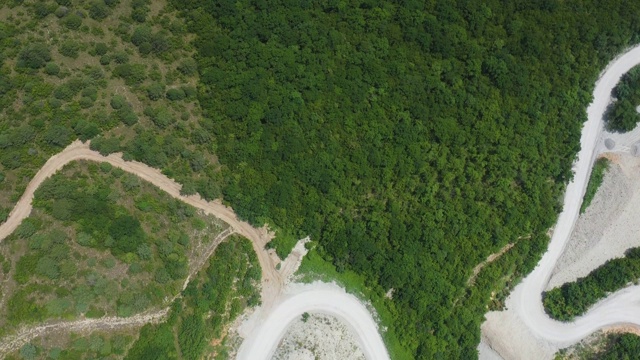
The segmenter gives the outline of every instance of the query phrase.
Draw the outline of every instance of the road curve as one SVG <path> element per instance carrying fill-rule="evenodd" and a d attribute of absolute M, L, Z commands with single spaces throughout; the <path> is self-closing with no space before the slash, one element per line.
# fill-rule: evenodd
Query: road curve
<path fill-rule="evenodd" d="M 534 336 L 558 348 L 570 346 L 592 333 L 604 327 L 631 324 L 640 327 L 640 286 L 634 286 L 615 293 L 595 306 L 583 316 L 570 323 L 566 323 L 553 320 L 544 311 L 541 295 L 550 279 L 552 272 L 568 241 L 575 225 L 594 161 L 602 149 L 603 115 L 611 99 L 611 92 L 623 74 L 640 62 L 640 44 L 630 49 L 612 61 L 601 75 L 594 90 L 593 101 L 587 110 L 588 118 L 583 127 L 581 138 L 581 149 L 578 155 L 578 159 L 574 164 L 574 179 L 566 188 L 563 210 L 559 217 L 547 251 L 535 269 L 516 287 L 507 301 L 507 308 L 514 311 Z"/>
<path fill-rule="evenodd" d="M 336 317 L 349 327 L 367 360 L 388 360 L 389 356 L 380 335 L 377 330 L 377 326 L 368 309 L 354 296 L 345 292 L 345 290 L 334 284 L 320 283 L 312 284 L 294 284 L 287 289 L 287 293 L 283 294 L 277 304 L 269 310 L 267 314 L 255 314 L 257 318 L 263 319 L 241 345 L 237 358 L 239 360 L 255 360 L 270 359 L 276 350 L 279 343 L 291 323 L 299 318 L 304 312 L 315 313 L 320 313 Z"/>

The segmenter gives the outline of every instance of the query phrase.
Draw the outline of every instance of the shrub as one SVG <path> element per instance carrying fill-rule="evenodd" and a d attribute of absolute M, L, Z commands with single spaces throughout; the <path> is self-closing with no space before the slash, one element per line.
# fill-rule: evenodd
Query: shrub
<path fill-rule="evenodd" d="M 74 13 L 68 15 L 62 20 L 62 24 L 69 29 L 74 30 L 78 30 L 82 25 L 82 18 L 78 15 Z"/>
<path fill-rule="evenodd" d="M 165 85 L 161 83 L 157 82 L 153 83 L 147 87 L 147 95 L 150 100 L 154 101 L 158 100 L 162 98 L 165 92 Z"/>
<path fill-rule="evenodd" d="M 194 59 L 190 58 L 183 60 L 177 69 L 183 74 L 186 75 L 192 75 L 196 73 L 197 71 L 197 63 Z"/>
<path fill-rule="evenodd" d="M 44 67 L 47 62 L 51 60 L 51 56 L 49 48 L 45 44 L 41 43 L 33 43 L 23 48 L 19 55 L 17 65 L 21 67 L 26 67 L 34 69 L 38 69 Z"/>
<path fill-rule="evenodd" d="M 117 110 L 123 108 L 127 103 L 126 99 L 121 95 L 115 94 L 112 98 L 110 102 L 111 107 L 115 110 Z"/>
<path fill-rule="evenodd" d="M 185 92 L 181 89 L 172 88 L 167 91 L 166 96 L 169 100 L 174 101 L 178 101 L 182 100 L 186 97 Z"/>
<path fill-rule="evenodd" d="M 66 40 L 61 44 L 59 48 L 59 52 L 63 55 L 74 59 L 78 57 L 78 52 L 80 48 L 80 44 L 74 41 L 70 40 Z"/>
<path fill-rule="evenodd" d="M 104 43 L 97 43 L 95 46 L 94 51 L 96 55 L 101 55 L 99 56 L 105 55 L 108 51 L 108 46 Z"/>
<path fill-rule="evenodd" d="M 48 62 L 50 63 L 47 63 L 44 70 L 46 74 L 51 75 L 58 75 L 58 74 L 60 71 L 60 67 L 56 64 L 52 62 Z"/>
<path fill-rule="evenodd" d="M 109 15 L 110 11 L 103 1 L 93 1 L 89 6 L 89 15 L 92 19 L 97 20 L 103 20 Z"/>

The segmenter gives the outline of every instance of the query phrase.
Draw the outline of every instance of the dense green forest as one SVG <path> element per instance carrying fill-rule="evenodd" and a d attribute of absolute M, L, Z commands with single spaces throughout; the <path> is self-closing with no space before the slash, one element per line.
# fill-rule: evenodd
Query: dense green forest
<path fill-rule="evenodd" d="M 609 260 L 594 270 L 585 277 L 572 282 L 566 283 L 545 293 L 543 299 L 544 308 L 550 316 L 559 320 L 568 321 L 583 314 L 598 301 L 605 298 L 608 294 L 640 279 L 640 248 L 633 248 L 626 251 L 625 257 Z"/>
<path fill-rule="evenodd" d="M 555 360 L 572 360 L 576 359 L 587 360 L 630 360 L 637 359 L 640 352 L 640 336 L 629 333 L 622 334 L 616 333 L 611 333 L 606 335 L 602 335 L 594 341 L 584 345 L 581 344 L 571 351 L 566 351 L 570 349 L 561 350 L 555 357 Z"/>
<path fill-rule="evenodd" d="M 624 75 L 614 89 L 612 94 L 616 99 L 609 107 L 605 116 L 607 123 L 607 129 L 611 131 L 620 132 L 627 132 L 635 128 L 640 120 L 640 115 L 636 109 L 640 104 L 640 66 L 636 66 Z"/>
<path fill-rule="evenodd" d="M 474 358 L 479 337 L 479 327 L 488 298 L 475 297 L 461 312 L 453 303 L 467 292 L 465 282 L 475 265 L 510 241 L 527 243 L 523 257 L 535 259 L 545 246 L 545 232 L 554 223 L 565 183 L 571 176 L 571 164 L 579 147 L 579 135 L 596 77 L 607 62 L 624 47 L 638 40 L 640 4 L 626 1 L 397 1 L 235 1 L 173 0 L 173 4 L 182 11 L 189 30 L 199 35 L 195 40 L 200 78 L 199 99 L 203 112 L 202 127 L 215 136 L 217 154 L 224 169 L 223 196 L 240 215 L 258 224 L 266 221 L 296 236 L 309 235 L 319 243 L 318 251 L 340 271 L 351 270 L 364 275 L 369 285 L 383 290 L 394 289 L 392 326 L 402 344 L 416 358 Z M 487 286 L 502 286 L 503 274 L 496 274 Z M 514 274 L 530 271 L 532 263 L 514 269 Z"/>
<path fill-rule="evenodd" d="M 594 164 L 581 206 L 580 211 L 581 214 L 585 212 L 585 211 L 591 203 L 598 189 L 602 183 L 605 174 L 608 169 L 609 165 L 609 160 L 606 158 L 599 158 Z"/>

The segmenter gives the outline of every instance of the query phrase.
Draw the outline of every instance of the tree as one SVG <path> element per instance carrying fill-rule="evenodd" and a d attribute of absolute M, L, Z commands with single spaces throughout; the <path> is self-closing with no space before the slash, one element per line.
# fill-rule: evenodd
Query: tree
<path fill-rule="evenodd" d="M 32 344 L 30 343 L 26 343 L 20 350 L 20 355 L 23 359 L 27 360 L 31 360 L 35 359 L 37 355 L 37 351 L 36 347 Z"/>
<path fill-rule="evenodd" d="M 26 67 L 34 69 L 38 69 L 44 67 L 47 62 L 51 60 L 51 56 L 49 48 L 45 44 L 41 43 L 33 43 L 23 48 L 19 55 L 18 60 L 18 66 L 22 67 Z"/>
<path fill-rule="evenodd" d="M 90 3 L 89 8 L 89 14 L 92 19 L 97 20 L 103 20 L 109 15 L 110 11 L 108 7 L 106 6 L 104 1 L 99 0 L 95 0 Z"/>
<path fill-rule="evenodd" d="M 62 24 L 69 29 L 73 30 L 77 30 L 81 27 L 82 23 L 82 18 L 75 13 L 71 13 L 62 19 Z"/>
<path fill-rule="evenodd" d="M 160 99 L 164 96 L 165 90 L 165 85 L 162 83 L 158 82 L 154 82 L 147 87 L 147 95 L 150 100 L 155 101 L 159 100 Z"/>
<path fill-rule="evenodd" d="M 169 100 L 174 101 L 178 101 L 182 100 L 186 97 L 185 93 L 182 89 L 176 88 L 172 88 L 167 91 L 166 96 Z"/>
<path fill-rule="evenodd" d="M 56 64 L 52 62 L 50 62 L 46 64 L 45 70 L 44 70 L 46 74 L 51 75 L 57 75 L 60 71 L 60 67 Z"/>

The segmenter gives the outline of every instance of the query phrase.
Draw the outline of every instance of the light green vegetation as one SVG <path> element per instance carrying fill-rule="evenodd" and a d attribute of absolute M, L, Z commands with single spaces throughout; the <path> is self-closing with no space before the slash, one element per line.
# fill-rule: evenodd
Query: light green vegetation
<path fill-rule="evenodd" d="M 608 158 L 600 158 L 594 164 L 580 210 L 580 213 L 584 213 L 584 212 L 588 207 L 593 199 L 598 189 L 602 183 L 604 176 L 610 164 Z"/>
<path fill-rule="evenodd" d="M 585 343 L 580 343 L 570 348 L 561 350 L 555 355 L 555 360 L 629 360 L 638 359 L 640 352 L 640 337 L 634 334 L 628 333 L 623 334 L 617 333 L 604 334 L 600 333 L 596 338 Z"/>
<path fill-rule="evenodd" d="M 33 340 L 7 358 L 11 359 L 130 359 L 134 360 L 181 359 L 198 359 L 205 358 L 228 359 L 230 350 L 226 335 L 227 326 L 248 306 L 255 306 L 259 304 L 259 285 L 261 274 L 259 263 L 248 239 L 233 235 L 219 245 L 214 254 L 203 268 L 195 276 L 185 291 L 170 305 L 171 309 L 168 318 L 163 323 L 156 325 L 147 324 L 141 328 L 124 331 L 96 332 L 89 334 L 51 334 Z"/>
<path fill-rule="evenodd" d="M 155 187 L 106 163 L 76 162 L 69 165 L 42 184 L 35 194 L 33 213 L 0 246 L 6 270 L 2 278 L 8 280 L 3 288 L 8 300 L 0 310 L 0 334 L 9 332 L 20 325 L 54 319 L 75 319 L 79 317 L 128 316 L 153 308 L 157 309 L 168 306 L 167 300 L 178 294 L 189 271 L 189 262 L 227 226 L 213 217 L 201 215 L 196 209 L 170 197 Z"/>
<path fill-rule="evenodd" d="M 248 240 L 234 235 L 218 247 L 208 264 L 189 285 L 180 298 L 173 303 L 168 320 L 160 325 L 147 325 L 142 328 L 140 336 L 127 355 L 125 359 L 138 360 L 177 359 L 201 359 L 205 353 L 220 359 L 228 359 L 227 349 L 220 342 L 225 336 L 225 325 L 233 320 L 248 306 L 258 305 L 260 296 L 257 286 L 260 280 L 261 273 L 257 258 Z M 211 344 L 213 339 L 218 339 L 215 346 Z"/>
<path fill-rule="evenodd" d="M 141 160 L 152 166 L 164 168 L 165 173 L 185 184 L 185 192 L 199 191 L 210 200 L 218 196 L 217 174 L 209 136 L 198 125 L 199 106 L 195 97 L 197 66 L 192 58 L 193 50 L 184 23 L 160 1 L 140 0 L 55 0 L 28 0 L 24 1 L 0 0 L 0 223 L 4 220 L 24 189 L 29 180 L 48 158 L 77 138 L 84 140 L 99 137 L 93 146 L 102 152 L 125 151 L 125 158 Z"/>
<path fill-rule="evenodd" d="M 67 333 L 51 334 L 35 339 L 29 343 L 25 344 L 20 350 L 7 356 L 5 360 L 16 360 L 20 359 L 27 360 L 61 360 L 70 359 L 79 360 L 100 359 L 104 360 L 121 359 L 134 341 L 138 334 L 139 329 L 135 330 L 105 332 L 96 331 L 89 334 Z"/>

